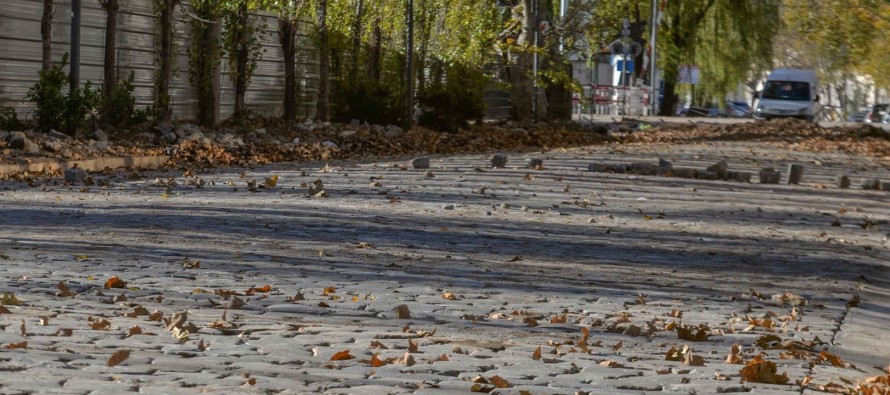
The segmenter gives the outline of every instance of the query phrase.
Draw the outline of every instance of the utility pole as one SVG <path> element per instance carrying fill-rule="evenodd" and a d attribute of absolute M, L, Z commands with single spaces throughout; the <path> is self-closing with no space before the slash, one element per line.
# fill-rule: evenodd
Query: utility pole
<path fill-rule="evenodd" d="M 650 99 L 651 109 L 651 115 L 657 115 L 658 103 L 658 83 L 656 79 L 657 75 L 656 68 L 656 52 L 657 45 L 656 41 L 657 37 L 658 19 L 658 11 L 657 0 L 652 0 L 651 11 L 651 23 L 650 46 L 650 79 L 651 95 Z"/>
<path fill-rule="evenodd" d="M 407 116 L 406 121 L 407 129 L 411 129 L 413 125 L 414 107 L 414 48 L 413 41 L 414 37 L 413 24 L 413 0 L 407 0 L 406 15 L 407 34 L 406 45 L 407 64 L 406 71 L 407 86 L 406 99 L 406 108 Z"/>
<path fill-rule="evenodd" d="M 80 72 L 80 46 L 81 36 L 80 32 L 81 18 L 81 0 L 72 0 L 71 5 L 71 32 L 70 55 L 70 70 L 69 74 L 70 84 L 70 90 L 73 91 L 79 88 Z"/>

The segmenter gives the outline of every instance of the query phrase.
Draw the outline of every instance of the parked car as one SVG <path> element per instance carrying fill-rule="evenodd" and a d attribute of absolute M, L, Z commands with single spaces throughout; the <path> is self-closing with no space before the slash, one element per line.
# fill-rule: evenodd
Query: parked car
<path fill-rule="evenodd" d="M 872 122 L 877 123 L 883 123 L 885 124 L 890 123 L 890 104 L 877 104 L 872 107 L 871 112 L 868 119 Z"/>
<path fill-rule="evenodd" d="M 675 116 L 684 117 L 720 117 L 724 116 L 723 112 L 719 108 L 713 107 L 709 108 L 705 107 L 700 107 L 694 106 L 687 104 L 678 109 Z"/>
<path fill-rule="evenodd" d="M 729 117 L 740 118 L 748 118 L 753 117 L 753 110 L 751 106 L 746 102 L 742 101 L 726 101 L 725 115 Z"/>
<path fill-rule="evenodd" d="M 765 83 L 754 116 L 759 119 L 783 118 L 788 117 L 804 119 L 814 121 L 822 114 L 822 107 L 820 103 L 820 90 L 817 76 L 813 70 L 788 69 L 779 69 L 771 72 Z"/>
<path fill-rule="evenodd" d="M 858 111 L 852 114 L 848 118 L 847 122 L 871 122 L 871 118 L 872 110 L 870 109 L 866 109 L 864 110 Z"/>

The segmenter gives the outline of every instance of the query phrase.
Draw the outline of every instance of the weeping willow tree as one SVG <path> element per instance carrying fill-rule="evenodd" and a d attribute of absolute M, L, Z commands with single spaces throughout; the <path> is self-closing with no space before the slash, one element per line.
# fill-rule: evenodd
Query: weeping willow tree
<path fill-rule="evenodd" d="M 670 115 L 678 103 L 677 84 L 681 64 L 698 64 L 701 71 L 701 94 L 706 97 L 721 97 L 747 79 L 752 72 L 770 67 L 772 59 L 771 49 L 774 37 L 781 27 L 781 22 L 778 18 L 781 0 L 684 0 L 667 2 L 658 40 L 659 63 L 665 83 L 660 110 L 661 115 Z"/>
<path fill-rule="evenodd" d="M 712 9 L 709 17 L 703 20 L 698 32 L 694 49 L 694 63 L 700 68 L 701 80 L 698 87 L 703 96 L 698 101 L 716 99 L 720 101 L 729 92 L 736 90 L 739 85 L 744 83 L 772 68 L 773 60 L 773 52 L 772 41 L 782 26 L 779 11 L 779 2 L 770 0 L 747 0 L 745 1 L 729 1 Z"/>

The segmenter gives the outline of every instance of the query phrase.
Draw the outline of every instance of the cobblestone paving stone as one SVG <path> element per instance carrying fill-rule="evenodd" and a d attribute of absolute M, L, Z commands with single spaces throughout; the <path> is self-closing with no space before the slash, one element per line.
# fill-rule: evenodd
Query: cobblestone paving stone
<path fill-rule="evenodd" d="M 198 190 L 180 173 L 144 173 L 134 181 L 122 170 L 109 188 L 55 185 L 37 189 L 10 182 L 0 186 L 0 291 L 21 301 L 2 303 L 9 312 L 0 316 L 0 393 L 114 394 L 131 391 L 154 394 L 203 393 L 454 394 L 482 390 L 498 394 L 590 393 L 605 394 L 751 392 L 761 394 L 802 393 L 794 382 L 810 375 L 816 385 L 876 375 L 890 360 L 890 343 L 874 343 L 869 356 L 846 352 L 836 334 L 846 330 L 847 318 L 871 305 L 866 297 L 857 308 L 846 302 L 888 277 L 888 224 L 866 230 L 858 224 L 890 220 L 890 196 L 886 192 L 838 189 L 832 180 L 839 175 L 890 179 L 888 169 L 861 157 L 784 151 L 762 144 L 722 143 L 674 146 L 604 146 L 511 156 L 506 169 L 491 169 L 489 156 L 432 157 L 430 170 L 413 170 L 408 161 L 290 164 L 197 173 L 208 185 Z M 662 157 L 679 166 L 704 168 L 725 159 L 732 170 L 757 172 L 761 167 L 797 163 L 806 164 L 803 184 L 795 186 L 588 173 L 588 163 L 657 162 Z M 784 350 L 759 348 L 756 341 L 766 334 L 802 341 L 822 340 L 817 350 L 827 349 L 851 360 L 888 356 L 883 363 L 844 368 L 779 357 Z M 791 378 L 788 385 L 740 383 L 740 365 L 724 363 L 733 343 L 741 344 L 746 361 L 761 352 Z M 147 314 L 157 310 L 166 320 L 183 311 L 194 327 L 181 339 Z M 704 367 L 665 360 L 666 351 L 688 345 Z M 707 326 L 703 341 L 682 340 L 672 325 Z M 249 191 L 246 182 L 278 174 L 277 186 Z M 803 297 L 807 304 L 794 308 L 771 297 L 786 292 Z M 327 197 L 308 197 L 308 185 L 322 179 Z M 890 322 L 887 311 L 878 311 L 869 324 L 885 329 Z M 108 367 L 112 353 L 130 349 L 129 359 Z M 523 165 L 529 158 L 543 158 L 544 169 L 530 170 Z M 126 282 L 126 289 L 102 287 L 114 275 Z M 749 326 L 749 319 L 770 318 L 775 326 Z M 74 296 L 62 295 L 58 283 L 64 282 Z M 399 317 L 398 306 L 407 306 L 410 317 Z M 351 359 L 331 360 L 346 349 Z M 500 389 L 495 375 L 510 384 Z M 108 326 L 90 328 L 104 318 Z M 127 335 L 137 325 L 142 334 Z M 371 367 L 372 357 L 385 362 Z"/>

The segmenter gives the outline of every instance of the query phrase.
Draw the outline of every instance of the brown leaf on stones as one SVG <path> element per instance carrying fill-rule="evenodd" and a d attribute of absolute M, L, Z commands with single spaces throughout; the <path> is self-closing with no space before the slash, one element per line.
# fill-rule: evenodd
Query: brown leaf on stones
<path fill-rule="evenodd" d="M 27 336 L 27 332 L 25 320 L 23 320 L 21 321 L 20 330 L 21 336 Z"/>
<path fill-rule="evenodd" d="M 623 348 L 623 341 L 619 341 L 619 342 L 612 346 L 613 350 L 613 351 L 618 352 Z"/>
<path fill-rule="evenodd" d="M 130 350 L 120 350 L 111 355 L 107 362 L 107 366 L 112 367 L 117 365 L 123 362 L 129 358 L 130 354 Z"/>
<path fill-rule="evenodd" d="M 614 360 L 609 359 L 611 360 L 606 360 L 599 362 L 599 365 L 602 366 L 612 368 L 622 368 L 626 366 Z"/>
<path fill-rule="evenodd" d="M 684 345 L 684 349 L 679 350 L 674 347 L 672 347 L 666 352 L 665 357 L 665 361 L 673 361 L 678 362 L 683 360 L 683 357 L 687 349 Z"/>
<path fill-rule="evenodd" d="M 799 295 L 794 294 L 789 292 L 782 292 L 784 293 L 772 295 L 771 299 L 778 304 L 784 304 L 786 303 L 792 306 L 799 306 L 806 305 L 807 303 L 806 299 Z"/>
<path fill-rule="evenodd" d="M 401 364 L 407 366 L 412 366 L 416 364 L 416 362 L 412 355 L 411 356 L 409 352 L 406 352 L 402 358 L 398 361 L 400 365 Z"/>
<path fill-rule="evenodd" d="M 73 330 L 71 329 L 65 328 L 61 328 L 54 333 L 53 336 L 62 337 L 68 337 L 72 336 L 73 332 Z"/>
<path fill-rule="evenodd" d="M 475 384 L 471 387 L 471 392 L 478 393 L 490 393 L 493 389 L 494 391 L 495 387 L 489 386 L 482 384 L 477 384 L 479 383 Z"/>
<path fill-rule="evenodd" d="M 508 262 L 514 262 L 521 261 L 524 259 L 518 255 L 513 257 L 510 259 L 506 261 Z"/>
<path fill-rule="evenodd" d="M 742 356 L 742 350 L 740 345 L 741 344 L 737 343 L 733 345 L 732 344 L 730 353 L 727 357 L 725 361 L 728 364 L 741 364 L 744 362 Z"/>
<path fill-rule="evenodd" d="M 163 313 L 157 310 L 153 311 L 150 315 L 149 313 L 148 319 L 151 321 L 155 321 L 159 322 L 163 320 Z"/>
<path fill-rule="evenodd" d="M 534 317 L 528 316 L 523 319 L 523 323 L 524 323 L 531 327 L 535 327 L 538 326 L 538 322 L 536 318 Z"/>
<path fill-rule="evenodd" d="M 706 327 L 702 326 L 696 328 L 692 328 L 685 326 L 677 326 L 676 328 L 679 339 L 697 342 L 707 341 L 710 335 Z"/>
<path fill-rule="evenodd" d="M 533 360 L 537 360 L 541 359 L 542 355 L 542 350 L 540 346 L 538 346 L 534 351 L 532 355 Z"/>
<path fill-rule="evenodd" d="M 0 306 L 0 315 L 5 314 L 12 314 L 10 310 L 8 310 L 5 306 L 1 305 Z"/>
<path fill-rule="evenodd" d="M 442 298 L 448 300 L 455 300 L 458 298 L 451 292 L 446 292 L 442 294 Z"/>
<path fill-rule="evenodd" d="M 23 341 L 18 343 L 13 343 L 7 344 L 1 347 L 4 349 L 12 350 L 13 349 L 23 349 L 28 347 L 28 343 L 27 341 Z"/>
<path fill-rule="evenodd" d="M 324 308 L 330 308 L 330 305 L 329 305 L 323 301 L 321 302 L 319 302 L 318 306 Z"/>
<path fill-rule="evenodd" d="M 416 342 L 412 339 L 408 339 L 408 345 L 407 349 L 409 353 L 417 353 L 418 351 L 418 346 Z"/>
<path fill-rule="evenodd" d="M 380 342 L 375 340 L 370 343 L 370 347 L 372 348 L 379 349 L 389 349 L 385 345 Z"/>
<path fill-rule="evenodd" d="M 563 313 L 565 314 L 554 316 L 550 321 L 551 324 L 565 324 L 567 321 L 567 314 Z"/>
<path fill-rule="evenodd" d="M 511 384 L 506 380 L 496 375 L 489 378 L 489 382 L 499 388 L 508 388 L 512 387 L 512 384 Z"/>
<path fill-rule="evenodd" d="M 666 314 L 668 316 L 676 318 L 682 318 L 683 312 L 682 310 L 672 309 L 670 313 Z"/>
<path fill-rule="evenodd" d="M 141 306 L 136 306 L 132 312 L 125 313 L 124 315 L 127 317 L 131 318 L 135 318 L 141 316 L 148 316 L 151 314 L 150 313 L 147 309 L 140 305 Z"/>
<path fill-rule="evenodd" d="M 209 348 L 210 344 L 209 342 L 207 343 L 204 342 L 203 339 L 200 339 L 197 347 L 199 351 L 203 352 L 207 350 Z"/>
<path fill-rule="evenodd" d="M 842 361 L 840 357 L 827 351 L 821 351 L 818 355 L 819 360 L 827 362 L 836 367 L 850 368 L 852 365 L 848 363 Z"/>
<path fill-rule="evenodd" d="M 686 353 L 684 357 L 683 364 L 687 366 L 704 366 L 704 357 L 694 355 L 691 351 Z"/>
<path fill-rule="evenodd" d="M 765 299 L 765 296 L 761 293 L 757 291 L 753 288 L 751 288 L 750 291 L 751 295 L 758 299 Z"/>
<path fill-rule="evenodd" d="M 859 294 L 855 294 L 847 303 L 846 306 L 849 308 L 858 307 L 861 302 L 861 300 Z"/>
<path fill-rule="evenodd" d="M 111 324 L 108 320 L 104 319 L 93 319 L 92 317 L 88 317 L 88 322 L 91 329 L 96 330 L 109 330 Z"/>
<path fill-rule="evenodd" d="M 118 276 L 112 276 L 105 282 L 104 287 L 105 289 L 120 288 L 126 288 L 127 283 L 119 278 Z"/>
<path fill-rule="evenodd" d="M 407 305 L 403 304 L 398 306 L 395 309 L 398 319 L 409 319 L 411 318 L 410 311 Z"/>
<path fill-rule="evenodd" d="M 305 300 L 304 294 L 300 293 L 302 292 L 297 292 L 293 297 L 289 297 L 285 300 L 291 301 L 289 302 L 295 303 L 299 301 Z"/>
<path fill-rule="evenodd" d="M 56 294 L 56 295 L 62 297 L 73 297 L 75 294 L 71 292 L 69 288 L 66 283 L 60 281 L 57 286 L 57 288 L 61 291 Z"/>
<path fill-rule="evenodd" d="M 124 338 L 128 338 L 135 335 L 143 334 L 143 333 L 142 329 L 138 326 L 135 325 L 129 329 L 126 333 L 124 337 Z"/>
<path fill-rule="evenodd" d="M 353 359 L 355 358 L 351 355 L 349 350 L 344 350 L 334 354 L 330 359 L 330 361 L 339 361 Z"/>
<path fill-rule="evenodd" d="M 322 296 L 328 296 L 328 295 L 336 293 L 336 288 L 334 287 L 327 287 L 323 289 Z"/>
<path fill-rule="evenodd" d="M 763 354 L 759 354 L 740 370 L 741 380 L 742 383 L 749 382 L 772 384 L 786 384 L 789 380 L 786 371 L 781 375 L 777 375 L 777 367 L 774 362 L 763 360 Z"/>

